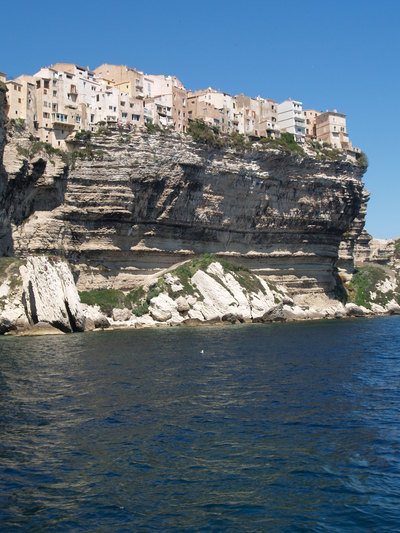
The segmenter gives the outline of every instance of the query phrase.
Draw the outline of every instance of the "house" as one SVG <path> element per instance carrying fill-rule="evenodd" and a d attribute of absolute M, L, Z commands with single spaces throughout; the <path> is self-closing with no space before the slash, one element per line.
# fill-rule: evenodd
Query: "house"
<path fill-rule="evenodd" d="M 316 118 L 322 113 L 312 109 L 306 109 L 308 110 L 303 110 L 303 114 L 305 121 L 305 129 L 306 137 L 309 138 L 316 139 L 317 136 L 316 131 Z"/>
<path fill-rule="evenodd" d="M 346 115 L 339 113 L 335 110 L 333 112 L 327 111 L 318 115 L 316 118 L 316 136 L 318 141 L 325 142 L 338 149 L 353 149 L 346 129 Z"/>
<path fill-rule="evenodd" d="M 293 134 L 296 142 L 303 143 L 305 140 L 305 119 L 302 112 L 302 102 L 289 99 L 279 104 L 278 105 L 278 126 L 282 132 L 288 132 Z"/>
<path fill-rule="evenodd" d="M 211 126 L 216 126 L 224 133 L 229 133 L 233 131 L 238 131 L 238 123 L 236 103 L 236 98 L 226 93 L 210 88 L 194 92 L 188 91 L 188 120 L 201 119 Z"/>
<path fill-rule="evenodd" d="M 145 78 L 144 90 L 146 99 L 146 108 L 152 108 L 154 114 L 153 119 L 155 123 L 165 127 L 172 127 L 179 132 L 186 132 L 188 120 L 187 111 L 187 92 L 185 88 L 178 78 L 174 76 L 156 75 L 146 75 Z"/>

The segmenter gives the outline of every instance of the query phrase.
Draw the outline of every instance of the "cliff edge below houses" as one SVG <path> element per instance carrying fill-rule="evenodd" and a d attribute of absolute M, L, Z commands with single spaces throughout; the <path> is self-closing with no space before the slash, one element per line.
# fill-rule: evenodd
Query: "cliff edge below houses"
<path fill-rule="evenodd" d="M 70 263 L 78 291 L 109 289 L 127 291 L 152 284 L 156 279 L 183 262 L 207 254 L 248 270 L 270 283 L 282 285 L 288 297 L 305 298 L 320 294 L 333 294 L 339 281 L 337 266 L 351 272 L 353 268 L 353 248 L 363 229 L 366 203 L 369 197 L 361 180 L 365 167 L 349 156 L 335 150 L 307 145 L 305 149 L 278 141 L 262 140 L 252 144 L 236 137 L 229 142 L 198 142 L 192 136 L 166 131 L 115 127 L 101 128 L 94 134 L 81 131 L 69 145 L 69 152 L 65 153 L 39 141 L 19 123 L 7 124 L 3 108 L 6 92 L 0 91 L 0 255 L 23 258 L 45 254 L 64 258 Z"/>
<path fill-rule="evenodd" d="M 363 228 L 367 196 L 361 179 L 364 169 L 348 158 L 324 159 L 311 153 L 297 154 L 274 146 L 258 144 L 246 149 L 232 147 L 214 148 L 178 134 L 114 129 L 101 131 L 89 140 L 72 142 L 68 157 L 32 140 L 23 132 L 12 132 L 4 149 L 1 199 L 3 232 L 0 243 L 2 255 L 20 255 L 48 253 L 65 257 L 72 265 L 79 289 L 112 287 L 126 289 L 141 285 L 166 269 L 203 253 L 212 253 L 241 265 L 274 282 L 284 283 L 291 293 L 333 290 L 335 283 L 334 269 L 337 264 L 340 244 L 351 236 L 353 244 Z M 351 247 L 347 246 L 347 268 L 351 270 Z"/>

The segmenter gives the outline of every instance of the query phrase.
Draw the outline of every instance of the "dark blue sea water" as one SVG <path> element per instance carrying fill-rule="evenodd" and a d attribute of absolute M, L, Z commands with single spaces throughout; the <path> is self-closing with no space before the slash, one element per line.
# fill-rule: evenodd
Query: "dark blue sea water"
<path fill-rule="evenodd" d="M 93 333 L 56 337 L 0 339 L 0 531 L 329 531 L 400 531 L 400 317 L 385 318 L 289 324 Z"/>

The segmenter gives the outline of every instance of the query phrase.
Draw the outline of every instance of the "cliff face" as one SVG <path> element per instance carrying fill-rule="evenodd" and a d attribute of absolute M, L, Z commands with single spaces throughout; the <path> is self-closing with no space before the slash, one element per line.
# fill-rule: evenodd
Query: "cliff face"
<path fill-rule="evenodd" d="M 57 154 L 51 160 L 41 153 L 29 158 L 29 141 L 24 134 L 9 138 L 3 154 L 7 181 L 1 192 L 3 228 L 7 228 L 1 241 L 1 253 L 21 255 L 47 253 L 65 256 L 73 265 L 79 289 L 110 287 L 128 289 L 148 281 L 151 276 L 197 254 L 206 253 L 222 254 L 265 277 L 283 284 L 293 293 L 327 291 L 332 290 L 335 282 L 332 272 L 338 258 L 338 250 L 344 234 L 351 232 L 355 240 L 362 229 L 367 197 L 361 180 L 362 169 L 349 161 L 321 161 L 312 156 L 296 157 L 282 151 L 267 149 L 237 154 L 234 149 L 215 150 L 173 133 L 153 133 L 115 130 L 96 135 L 89 147 L 75 146 L 75 155 L 88 157 L 66 166 Z"/>

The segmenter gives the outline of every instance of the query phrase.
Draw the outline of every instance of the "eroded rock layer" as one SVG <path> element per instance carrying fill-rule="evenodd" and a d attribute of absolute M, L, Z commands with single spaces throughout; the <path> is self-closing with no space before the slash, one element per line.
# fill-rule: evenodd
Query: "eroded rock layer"
<path fill-rule="evenodd" d="M 4 164 L 8 181 L 2 188 L 2 228 L 9 228 L 1 240 L 2 253 L 21 255 L 47 253 L 64 256 L 73 266 L 79 289 L 110 287 L 128 289 L 146 282 L 155 274 L 197 254 L 210 253 L 227 256 L 231 262 L 241 264 L 262 276 L 284 284 L 292 293 L 330 291 L 334 286 L 333 268 L 337 263 L 339 246 L 345 232 L 352 232 L 353 241 L 362 230 L 367 197 L 361 179 L 363 169 L 349 161 L 321 161 L 311 156 L 297 157 L 281 151 L 262 148 L 243 153 L 231 149 L 215 150 L 174 133 L 154 133 L 113 130 L 95 136 L 86 154 L 90 159 L 78 159 L 67 167 L 56 153 L 47 158 L 40 154 L 28 158 L 27 137 L 15 134 L 4 148 Z M 83 146 L 72 147 L 76 154 Z"/>

